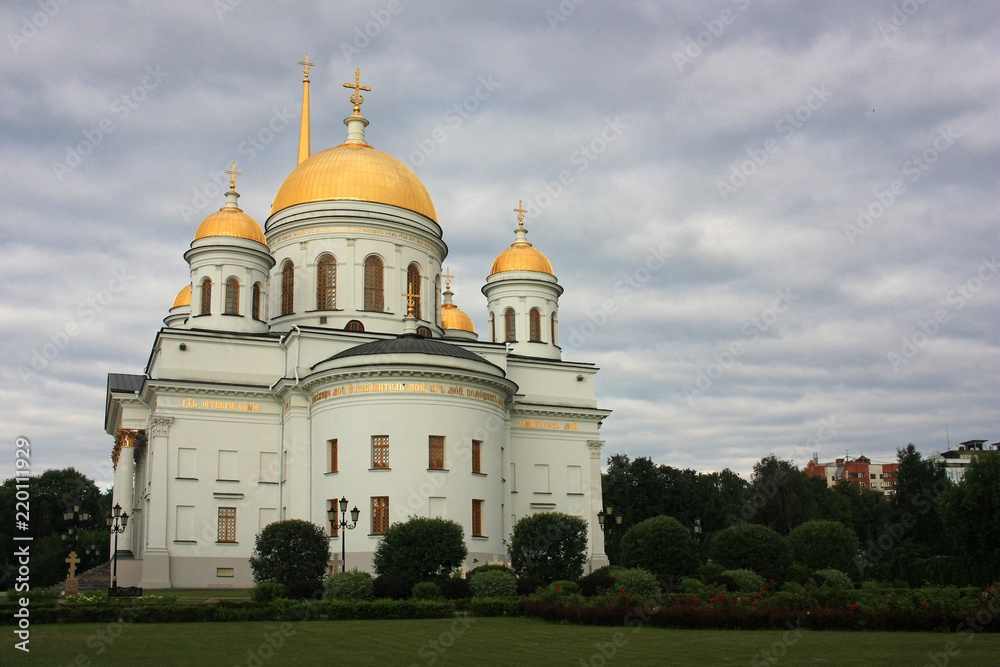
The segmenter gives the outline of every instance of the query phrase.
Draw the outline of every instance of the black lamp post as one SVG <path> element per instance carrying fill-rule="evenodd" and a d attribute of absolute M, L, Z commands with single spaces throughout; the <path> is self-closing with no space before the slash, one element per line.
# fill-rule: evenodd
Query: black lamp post
<path fill-rule="evenodd" d="M 91 519 L 89 513 L 80 511 L 80 504 L 75 504 L 72 510 L 67 510 L 63 515 L 64 520 L 70 524 L 67 529 L 66 533 L 62 533 L 62 540 L 67 541 L 72 540 L 77 541 L 79 537 L 78 525 Z"/>
<path fill-rule="evenodd" d="M 356 506 L 350 511 L 352 522 L 350 523 L 346 520 L 347 508 L 349 503 L 345 496 L 339 502 L 339 507 L 341 514 L 341 518 L 338 523 L 337 514 L 337 508 L 333 503 L 328 510 L 328 517 L 332 528 L 337 525 L 342 529 L 351 530 L 355 528 L 359 519 L 360 511 Z M 342 572 L 346 571 L 346 533 L 339 533 L 342 549 L 341 560 Z"/>
<path fill-rule="evenodd" d="M 613 532 L 615 526 L 621 526 L 624 517 L 620 514 L 615 515 L 612 504 L 607 504 L 604 509 L 598 512 L 598 520 L 600 527 L 604 533 L 605 549 L 606 554 L 608 550 L 608 539 Z"/>
<path fill-rule="evenodd" d="M 696 542 L 700 544 L 700 540 L 702 532 L 702 522 L 700 517 L 696 517 L 694 520 L 694 526 L 693 531 L 695 536 Z"/>
<path fill-rule="evenodd" d="M 110 532 L 114 537 L 113 569 L 112 590 L 113 594 L 117 592 L 117 552 L 118 534 L 123 533 L 127 525 L 129 516 L 127 512 L 123 512 L 120 504 L 116 503 L 112 510 L 112 514 L 106 515 L 106 525 Z"/>

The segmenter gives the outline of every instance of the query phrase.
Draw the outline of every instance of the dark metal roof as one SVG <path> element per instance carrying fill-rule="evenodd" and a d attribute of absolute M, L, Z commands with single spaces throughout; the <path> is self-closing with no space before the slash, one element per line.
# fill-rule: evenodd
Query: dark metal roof
<path fill-rule="evenodd" d="M 126 392 L 133 393 L 141 390 L 145 376 L 141 375 L 112 373 L 108 373 L 108 392 Z"/>
<path fill-rule="evenodd" d="M 422 354 L 466 359 L 486 363 L 491 363 L 482 357 L 457 345 L 450 344 L 437 339 L 426 338 L 422 336 L 413 334 L 405 334 L 397 338 L 369 342 L 345 350 L 324 361 L 367 355 L 398 354 Z"/>

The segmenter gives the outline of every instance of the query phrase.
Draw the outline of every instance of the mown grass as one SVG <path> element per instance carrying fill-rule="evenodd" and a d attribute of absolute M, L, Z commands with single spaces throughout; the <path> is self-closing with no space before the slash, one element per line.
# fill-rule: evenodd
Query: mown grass
<path fill-rule="evenodd" d="M 1000 665 L 1000 635 L 930 633 L 816 632 L 677 630 L 654 628 L 621 628 L 549 623 L 524 617 L 438 620 L 311 622 L 288 624 L 273 622 L 213 623 L 40 625 L 31 627 L 30 655 L 14 649 L 15 638 L 9 626 L 0 653 L 1 665 L 182 665 L 186 667 L 243 665 L 251 667 L 335 664 L 384 667 L 418 665 L 573 665 L 799 665 L 926 665 L 936 656 L 940 665 L 988 667 Z"/>

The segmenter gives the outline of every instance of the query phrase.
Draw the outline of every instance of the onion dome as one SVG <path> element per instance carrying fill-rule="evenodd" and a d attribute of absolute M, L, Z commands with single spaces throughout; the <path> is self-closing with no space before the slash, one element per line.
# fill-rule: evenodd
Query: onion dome
<path fill-rule="evenodd" d="M 546 256 L 526 240 L 527 231 L 524 227 L 524 207 L 519 203 L 519 208 L 514 210 L 518 212 L 518 222 L 519 226 L 516 232 L 516 240 L 510 247 L 499 254 L 492 265 L 490 276 L 500 273 L 514 271 L 531 271 L 554 275 L 551 264 Z"/>
<path fill-rule="evenodd" d="M 189 283 L 179 291 L 172 304 L 171 308 L 184 307 L 190 307 L 191 303 L 191 286 Z"/>
<path fill-rule="evenodd" d="M 237 202 L 240 195 L 235 191 L 236 175 L 241 173 L 236 171 L 234 161 L 232 171 L 225 172 L 230 174 L 230 190 L 226 192 L 227 203 L 219 211 L 208 216 L 199 226 L 194 237 L 195 241 L 209 237 L 229 237 L 246 239 L 266 245 L 266 240 L 261 226 L 251 217 L 238 207 Z"/>
<path fill-rule="evenodd" d="M 452 330 L 463 331 L 475 334 L 475 328 L 471 319 L 467 314 L 456 306 L 452 301 L 453 293 L 451 290 L 451 279 L 450 270 L 444 274 L 446 279 L 446 287 L 443 293 L 444 297 L 441 313 L 442 328 L 446 330 Z"/>

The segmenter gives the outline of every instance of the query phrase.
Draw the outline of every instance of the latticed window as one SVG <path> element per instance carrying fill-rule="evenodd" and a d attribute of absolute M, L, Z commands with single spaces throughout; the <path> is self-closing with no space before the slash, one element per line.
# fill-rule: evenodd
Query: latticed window
<path fill-rule="evenodd" d="M 330 255 L 324 255 L 320 259 L 317 265 L 317 309 L 322 310 L 332 310 L 336 308 L 336 259 Z"/>
<path fill-rule="evenodd" d="M 431 338 L 433 335 L 432 331 L 427 327 L 417 327 L 416 333 L 421 336 L 427 338 Z"/>
<path fill-rule="evenodd" d="M 510 342 L 515 342 L 516 340 L 515 312 L 513 308 L 507 308 L 504 313 L 505 327 L 505 341 Z"/>
<path fill-rule="evenodd" d="M 376 535 L 381 535 L 389 528 L 389 497 L 385 496 L 379 496 L 377 497 L 371 497 L 371 507 L 372 527 L 371 534 Z"/>
<path fill-rule="evenodd" d="M 339 463 L 338 458 L 338 439 L 333 439 L 328 441 L 329 445 L 330 463 L 329 468 L 329 472 L 338 472 L 338 467 Z"/>
<path fill-rule="evenodd" d="M 482 474 L 482 442 L 477 440 L 472 440 L 472 473 Z"/>
<path fill-rule="evenodd" d="M 429 436 L 429 459 L 428 468 L 442 470 L 445 466 L 444 450 L 445 440 L 444 436 Z"/>
<path fill-rule="evenodd" d="M 291 261 L 287 261 L 282 268 L 282 277 L 281 284 L 282 288 L 281 297 L 281 315 L 287 315 L 293 313 L 294 305 L 294 265 Z"/>
<path fill-rule="evenodd" d="M 541 342 L 541 315 L 538 308 L 533 308 L 530 310 L 529 317 L 530 328 L 529 337 L 530 341 L 537 342 Z"/>
<path fill-rule="evenodd" d="M 407 309 L 409 306 L 409 299 L 412 298 L 414 316 L 422 320 L 421 299 L 421 278 L 420 271 L 416 264 L 410 264 L 407 270 L 407 294 L 414 296 L 408 298 Z"/>
<path fill-rule="evenodd" d="M 334 516 L 338 519 L 332 522 L 329 522 L 329 536 L 334 537 L 339 537 L 339 518 L 340 516 L 337 512 L 339 505 L 337 499 L 330 499 L 328 502 L 328 510 L 334 508 L 335 512 Z"/>
<path fill-rule="evenodd" d="M 475 499 L 472 502 L 472 536 L 483 536 L 482 529 L 482 512 L 483 500 Z"/>
<path fill-rule="evenodd" d="M 236 542 L 236 507 L 220 507 L 218 511 L 218 542 Z"/>
<path fill-rule="evenodd" d="M 379 435 L 377 436 L 372 436 L 372 469 L 389 469 L 389 436 L 385 435 Z"/>
<path fill-rule="evenodd" d="M 365 259 L 364 268 L 364 311 L 384 312 L 384 264 L 378 256 L 371 256 Z"/>
<path fill-rule="evenodd" d="M 234 277 L 230 277 L 226 282 L 225 287 L 225 308 L 224 313 L 230 315 L 239 315 L 239 296 L 240 288 L 238 279 Z"/>
<path fill-rule="evenodd" d="M 345 327 L 345 331 L 360 332 L 364 332 L 364 327 L 361 322 L 356 320 L 351 320 Z"/>
<path fill-rule="evenodd" d="M 256 320 L 261 320 L 261 309 L 262 291 L 261 284 L 258 282 L 252 286 L 252 317 Z"/>
<path fill-rule="evenodd" d="M 490 335 L 491 342 L 496 342 L 495 318 L 494 313 L 491 312 L 489 315 L 489 319 Z"/>
<path fill-rule="evenodd" d="M 206 277 L 201 284 L 201 307 L 200 314 L 207 315 L 211 313 L 212 280 Z"/>

